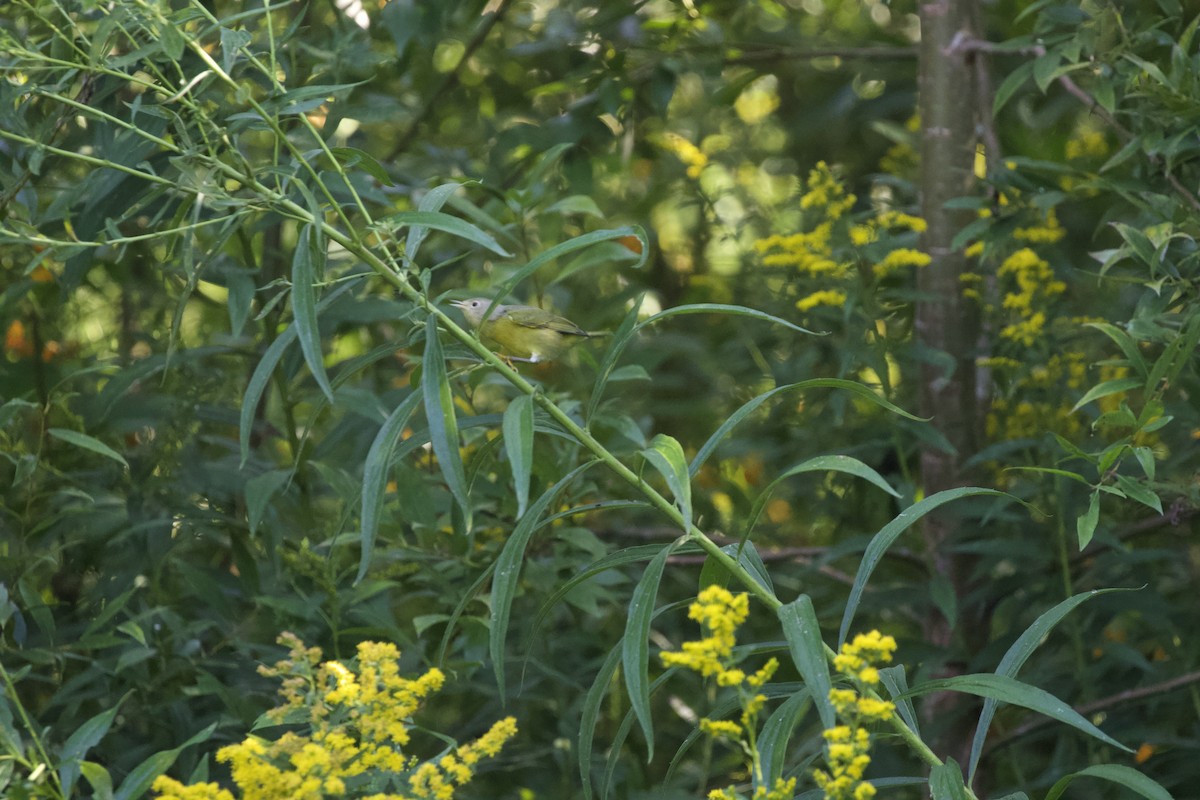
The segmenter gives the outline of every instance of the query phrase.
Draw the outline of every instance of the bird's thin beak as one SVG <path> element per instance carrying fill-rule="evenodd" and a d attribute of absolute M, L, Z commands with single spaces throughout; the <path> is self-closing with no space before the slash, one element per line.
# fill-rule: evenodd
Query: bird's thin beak
<path fill-rule="evenodd" d="M 467 305 L 467 301 L 453 301 L 449 304 L 452 306 L 461 309 L 465 308 Z"/>

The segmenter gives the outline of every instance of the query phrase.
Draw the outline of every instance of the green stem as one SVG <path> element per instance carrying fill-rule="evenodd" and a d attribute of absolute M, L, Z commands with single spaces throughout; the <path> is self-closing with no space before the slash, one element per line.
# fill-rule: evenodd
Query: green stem
<path fill-rule="evenodd" d="M 49 775 L 57 796 L 62 800 L 66 800 L 66 796 L 61 783 L 57 770 L 52 766 L 52 762 L 38 733 L 38 729 L 28 715 L 18 696 L 15 686 L 8 671 L 0 664 L 0 676 L 4 681 L 7 693 L 34 745 L 45 769 Z M 12 757 L 27 767 L 33 766 L 27 760 L 20 758 L 20 753 L 11 753 Z"/>

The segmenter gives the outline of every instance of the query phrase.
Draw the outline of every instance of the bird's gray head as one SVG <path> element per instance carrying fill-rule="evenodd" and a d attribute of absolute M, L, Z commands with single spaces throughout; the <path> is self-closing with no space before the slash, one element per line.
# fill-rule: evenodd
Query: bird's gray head
<path fill-rule="evenodd" d="M 485 313 L 493 301 L 488 298 L 472 298 L 465 300 L 452 302 L 451 305 L 461 310 L 468 323 L 473 327 L 478 327 L 483 319 Z M 503 314 L 505 307 L 497 303 L 493 308 L 489 319 L 495 320 Z"/>

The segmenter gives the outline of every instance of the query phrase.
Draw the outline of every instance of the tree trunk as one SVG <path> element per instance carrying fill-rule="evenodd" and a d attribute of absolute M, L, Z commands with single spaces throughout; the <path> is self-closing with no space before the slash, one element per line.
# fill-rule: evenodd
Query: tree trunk
<path fill-rule="evenodd" d="M 921 209 L 928 226 L 922 243 L 933 262 L 920 272 L 919 287 L 923 296 L 916 309 L 916 334 L 926 356 L 921 366 L 920 409 L 955 450 L 951 453 L 927 443 L 920 458 L 924 496 L 967 484 L 960 465 L 976 451 L 975 354 L 978 325 L 977 309 L 963 297 L 959 277 L 967 266 L 962 252 L 951 249 L 952 238 L 972 219 L 970 212 L 946 209 L 947 201 L 972 193 L 974 185 L 976 99 L 967 49 L 960 44 L 970 39 L 971 0 L 931 0 L 920 5 L 922 35 L 919 70 L 919 106 L 921 118 Z M 938 581 L 948 581 L 959 601 L 958 630 L 986 636 L 986 626 L 975 625 L 963 603 L 970 564 L 948 551 L 947 544 L 955 539 L 960 523 L 948 513 L 938 513 L 924 518 L 923 533 L 929 567 Z M 932 697 L 923 710 L 936 730 L 935 749 L 962 762 L 973 730 L 962 705 L 968 696 L 948 693 Z M 948 656 L 955 632 L 945 617 L 935 609 L 923 623 L 927 642 Z M 949 656 L 941 671 L 946 675 L 962 671 Z"/>

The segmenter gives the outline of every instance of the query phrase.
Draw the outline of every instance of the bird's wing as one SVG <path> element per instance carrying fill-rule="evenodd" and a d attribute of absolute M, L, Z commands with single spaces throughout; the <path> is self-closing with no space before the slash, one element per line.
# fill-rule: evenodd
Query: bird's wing
<path fill-rule="evenodd" d="M 582 329 L 570 320 L 535 307 L 508 307 L 507 318 L 518 325 L 529 328 L 550 330 L 565 335 L 588 336 L 588 332 Z"/>

